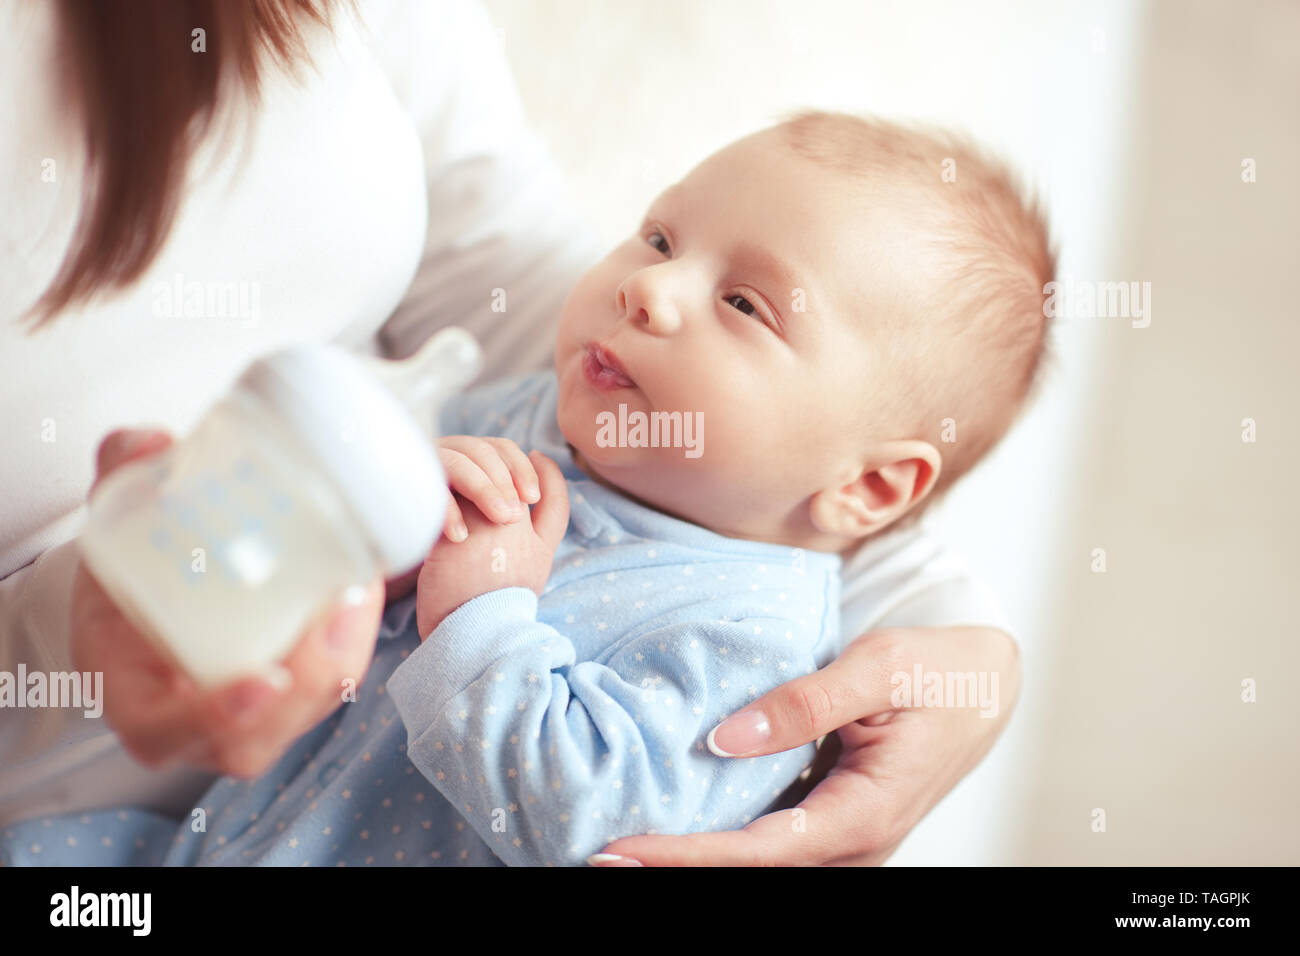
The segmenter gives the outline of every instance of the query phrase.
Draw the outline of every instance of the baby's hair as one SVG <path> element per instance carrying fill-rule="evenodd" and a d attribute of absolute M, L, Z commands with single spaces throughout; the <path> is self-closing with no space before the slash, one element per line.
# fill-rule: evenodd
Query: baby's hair
<path fill-rule="evenodd" d="M 796 154 L 852 180 L 889 186 L 916 216 L 918 259 L 937 265 L 942 280 L 902 326 L 887 330 L 884 360 L 902 366 L 897 409 L 899 426 L 909 433 L 889 436 L 929 440 L 941 454 L 943 468 L 930 496 L 899 523 L 911 523 L 1000 441 L 1036 392 L 1050 360 L 1043 288 L 1055 278 L 1056 258 L 1040 203 L 1026 192 L 1009 168 L 970 140 L 950 132 L 842 113 L 803 110 L 776 126 Z"/>

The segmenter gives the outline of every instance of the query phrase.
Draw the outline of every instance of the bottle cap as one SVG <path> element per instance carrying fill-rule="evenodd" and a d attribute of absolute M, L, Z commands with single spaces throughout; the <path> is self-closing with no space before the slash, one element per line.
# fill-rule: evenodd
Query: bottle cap
<path fill-rule="evenodd" d="M 478 372 L 479 347 L 463 329 L 452 329 L 435 336 L 408 361 L 384 364 L 400 368 L 391 377 L 406 383 L 402 394 L 426 405 L 410 410 L 397 395 L 350 353 L 335 345 L 313 343 L 284 349 L 264 357 L 250 366 L 236 386 L 254 394 L 296 435 L 320 472 L 335 487 L 355 518 L 387 575 L 405 571 L 421 561 L 437 539 L 444 523 L 448 491 L 434 442 L 412 413 L 436 423 L 436 409 L 427 405 L 440 401 Z"/>

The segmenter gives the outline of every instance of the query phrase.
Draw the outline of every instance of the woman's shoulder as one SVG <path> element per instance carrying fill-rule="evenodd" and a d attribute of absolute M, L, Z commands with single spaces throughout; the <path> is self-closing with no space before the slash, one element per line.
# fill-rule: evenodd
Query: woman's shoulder
<path fill-rule="evenodd" d="M 842 573 L 842 610 L 844 639 L 846 643 L 865 631 L 885 627 L 931 627 L 988 626 L 1010 631 L 1009 618 L 993 590 L 974 573 L 964 557 L 944 542 L 931 525 L 922 520 L 894 531 L 888 531 L 866 542 L 844 562 Z"/>

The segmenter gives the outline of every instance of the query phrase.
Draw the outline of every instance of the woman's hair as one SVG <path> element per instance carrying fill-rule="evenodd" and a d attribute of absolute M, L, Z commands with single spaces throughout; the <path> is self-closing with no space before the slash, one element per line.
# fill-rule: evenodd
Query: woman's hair
<path fill-rule="evenodd" d="M 301 27 L 311 19 L 328 28 L 331 0 L 134 0 L 130 3 L 101 0 L 58 0 L 56 6 L 64 98 L 85 129 L 86 169 L 79 217 L 69 246 L 55 278 L 28 313 L 34 332 L 68 306 L 89 299 L 100 291 L 125 287 L 143 275 L 164 244 L 179 207 L 190 156 L 210 128 L 226 84 L 239 83 L 254 97 L 268 56 L 290 71 L 308 55 Z"/>

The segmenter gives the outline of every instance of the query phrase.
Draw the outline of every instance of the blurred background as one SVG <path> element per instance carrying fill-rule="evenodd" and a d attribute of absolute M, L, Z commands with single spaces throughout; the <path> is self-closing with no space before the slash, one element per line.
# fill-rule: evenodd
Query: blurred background
<path fill-rule="evenodd" d="M 1294 681 L 1300 669 L 1293 598 L 1300 560 L 1291 544 L 1300 514 L 1289 480 L 1300 463 L 1294 417 L 1300 406 L 1300 320 L 1288 284 L 1300 267 L 1300 6 L 1292 2 L 882 2 L 758 0 L 487 0 L 531 119 L 570 178 L 586 214 L 612 243 L 634 230 L 651 198 L 709 153 L 804 106 L 924 120 L 962 128 L 1006 155 L 1043 194 L 1052 217 L 1062 280 L 1151 283 L 1150 325 L 1137 329 L 1126 317 L 1057 320 L 1054 366 L 1037 403 L 999 450 L 954 491 L 935 520 L 938 530 L 998 592 L 1015 625 L 1024 661 L 1024 690 L 1013 722 L 992 753 L 907 839 L 893 864 L 1300 864 L 1300 706 Z M 1095 809 L 1105 810 L 1106 831 L 1093 831 Z M 1255 702 L 1243 701 L 1243 681 L 1254 681 Z"/>

